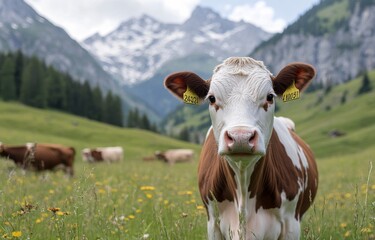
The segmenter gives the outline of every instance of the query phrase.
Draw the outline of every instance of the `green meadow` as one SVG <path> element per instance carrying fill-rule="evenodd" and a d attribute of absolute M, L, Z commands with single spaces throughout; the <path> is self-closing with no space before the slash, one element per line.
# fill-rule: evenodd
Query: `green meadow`
<path fill-rule="evenodd" d="M 206 239 L 206 214 L 198 192 L 196 176 L 200 146 L 180 141 L 142 130 L 119 128 L 58 112 L 34 109 L 15 103 L 0 102 L 0 141 L 6 144 L 23 144 L 27 142 L 39 142 L 58 143 L 76 147 L 75 176 L 71 179 L 65 176 L 62 171 L 37 173 L 20 170 L 9 160 L 2 158 L 0 162 L 0 238 L 9 239 Z M 301 229 L 302 239 L 375 239 L 375 176 L 375 91 L 359 96 L 354 95 L 360 83 L 358 79 L 328 91 L 321 91 L 303 95 L 302 99 L 287 103 L 277 103 L 281 110 L 276 114 L 292 118 L 296 123 L 296 130 L 314 150 L 318 163 L 320 178 L 318 194 L 314 204 L 304 217 Z M 124 150 L 124 161 L 114 164 L 90 164 L 83 162 L 80 153 L 84 147 L 122 146 Z M 170 166 L 158 161 L 142 161 L 143 157 L 150 156 L 157 150 L 164 150 L 170 148 L 193 148 L 196 153 L 194 161 Z M 337 130 L 345 134 L 340 137 L 334 138 L 329 136 L 331 130 Z M 374 73 L 371 78 L 374 84 Z M 345 101 L 341 100 L 345 93 Z"/>

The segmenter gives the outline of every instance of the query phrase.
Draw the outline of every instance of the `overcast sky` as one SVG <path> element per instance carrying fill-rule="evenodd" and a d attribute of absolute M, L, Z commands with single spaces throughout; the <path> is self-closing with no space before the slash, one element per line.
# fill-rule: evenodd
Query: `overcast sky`
<path fill-rule="evenodd" d="M 29 4 L 40 14 L 56 25 L 65 29 L 71 37 L 79 41 L 88 37 L 97 32 L 103 35 L 108 33 L 116 28 L 121 22 L 140 15 L 145 14 L 149 15 L 162 22 L 175 23 L 181 23 L 189 17 L 194 8 L 198 5 L 210 7 L 224 17 L 234 20 L 244 20 L 262 28 L 267 31 L 272 32 L 281 32 L 288 24 L 293 22 L 301 15 L 313 6 L 319 2 L 319 0 L 235 0 L 228 1 L 219 0 L 24 0 Z"/>

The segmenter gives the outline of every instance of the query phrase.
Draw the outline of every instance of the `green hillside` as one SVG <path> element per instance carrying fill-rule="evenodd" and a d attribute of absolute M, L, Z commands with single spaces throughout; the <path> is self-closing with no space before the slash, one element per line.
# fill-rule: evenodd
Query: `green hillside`
<path fill-rule="evenodd" d="M 357 93 L 362 83 L 362 76 L 347 83 L 333 87 L 331 89 L 321 90 L 310 93 L 303 93 L 300 100 L 284 103 L 280 100 L 277 101 L 277 109 L 276 116 L 283 116 L 291 118 L 296 124 L 297 131 L 311 146 L 318 157 L 324 157 L 335 156 L 339 154 L 355 153 L 374 146 L 375 142 L 375 134 L 368 134 L 375 131 L 375 71 L 371 71 L 369 75 L 372 87 L 372 91 L 358 96 Z M 168 116 L 165 125 L 171 129 L 170 134 L 177 135 L 182 129 L 187 128 L 204 134 L 210 125 L 210 121 L 207 109 L 207 106 L 187 106 L 185 105 L 172 114 Z M 331 138 L 328 133 L 333 130 L 338 130 L 346 134 L 338 138 Z"/>

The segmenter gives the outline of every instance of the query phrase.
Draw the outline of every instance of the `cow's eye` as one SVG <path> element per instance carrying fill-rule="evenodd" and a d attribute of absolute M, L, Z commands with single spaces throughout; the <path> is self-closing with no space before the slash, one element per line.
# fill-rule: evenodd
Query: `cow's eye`
<path fill-rule="evenodd" d="M 272 102 L 274 97 L 274 95 L 272 94 L 268 94 L 267 96 L 267 100 L 268 102 Z"/>
<path fill-rule="evenodd" d="M 213 104 L 216 102 L 216 98 L 212 95 L 211 94 L 208 98 L 208 99 L 212 105 Z"/>

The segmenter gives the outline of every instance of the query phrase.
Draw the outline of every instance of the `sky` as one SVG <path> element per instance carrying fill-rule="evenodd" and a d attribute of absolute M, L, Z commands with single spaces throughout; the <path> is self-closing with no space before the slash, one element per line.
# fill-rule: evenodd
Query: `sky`
<path fill-rule="evenodd" d="M 169 23 L 181 23 L 188 19 L 191 13 L 197 5 L 211 8 L 223 17 L 236 21 L 244 20 L 272 33 L 280 32 L 289 24 L 293 22 L 306 11 L 319 2 L 319 0 L 233 0 L 229 1 L 219 0 L 24 0 L 30 5 L 41 15 L 56 25 L 63 28 L 74 40 L 81 41 L 97 32 L 103 35 L 107 34 L 112 31 L 122 22 L 134 17 L 146 14 L 162 22 Z"/>

